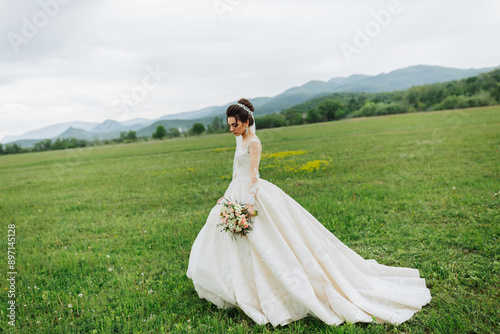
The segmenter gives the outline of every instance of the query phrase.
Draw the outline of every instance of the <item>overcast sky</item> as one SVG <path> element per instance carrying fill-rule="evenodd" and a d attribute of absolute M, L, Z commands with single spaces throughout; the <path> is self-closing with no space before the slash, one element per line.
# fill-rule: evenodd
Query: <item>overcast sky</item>
<path fill-rule="evenodd" d="M 108 119 L 123 121 L 138 117 L 153 119 L 163 115 L 195 110 L 236 100 L 241 97 L 274 96 L 291 87 L 301 85 L 311 80 L 324 80 L 354 74 L 376 74 L 419 64 L 464 68 L 494 67 L 500 65 L 500 0 L 403 0 L 399 1 L 359 0 L 190 0 L 24 0 L 20 1 L 0 0 L 0 139 L 7 135 L 16 135 L 48 125 L 76 120 L 98 122 Z"/>

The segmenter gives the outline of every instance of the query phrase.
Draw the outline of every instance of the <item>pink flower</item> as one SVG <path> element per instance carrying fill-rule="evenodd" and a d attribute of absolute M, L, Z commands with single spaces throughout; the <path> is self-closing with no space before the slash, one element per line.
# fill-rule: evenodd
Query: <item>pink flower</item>
<path fill-rule="evenodd" d="M 233 213 L 234 211 L 235 210 L 231 207 L 229 210 L 229 212 Z"/>
<path fill-rule="evenodd" d="M 241 224 L 244 225 L 246 224 L 246 219 L 244 216 L 241 221 Z"/>

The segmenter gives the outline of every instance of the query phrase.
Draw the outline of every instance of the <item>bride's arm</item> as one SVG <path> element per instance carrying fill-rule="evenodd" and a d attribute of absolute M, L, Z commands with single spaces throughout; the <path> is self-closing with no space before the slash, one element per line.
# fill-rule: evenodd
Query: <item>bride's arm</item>
<path fill-rule="evenodd" d="M 254 205 L 255 201 L 255 197 L 258 189 L 258 182 L 260 177 L 258 170 L 260 159 L 261 151 L 261 147 L 259 142 L 255 140 L 250 142 L 249 146 L 250 158 L 250 170 L 251 174 L 250 189 L 248 203 L 250 205 Z"/>

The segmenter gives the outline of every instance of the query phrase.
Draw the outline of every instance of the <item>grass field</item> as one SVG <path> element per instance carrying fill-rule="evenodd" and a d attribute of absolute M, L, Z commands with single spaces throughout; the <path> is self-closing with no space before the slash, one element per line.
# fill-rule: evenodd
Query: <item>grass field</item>
<path fill-rule="evenodd" d="M 70 150 L 0 156 L 0 208 L 2 227 L 1 245 L 4 256 L 0 279 L 2 331 L 30 333 L 268 333 L 493 333 L 500 328 L 500 249 L 499 245 L 500 199 L 500 106 L 484 108 L 365 118 L 257 131 L 263 147 L 260 176 L 278 186 L 297 201 L 346 244 L 362 256 L 387 265 L 418 268 L 431 290 L 432 302 L 401 326 L 369 324 L 347 324 L 331 327 L 311 317 L 277 328 L 256 325 L 240 309 L 221 310 L 197 296 L 191 281 L 185 275 L 191 246 L 211 209 L 230 183 L 235 143 L 233 134 Z M 7 242 L 9 224 L 15 224 L 16 298 L 15 328 L 7 324 L 8 291 Z"/>

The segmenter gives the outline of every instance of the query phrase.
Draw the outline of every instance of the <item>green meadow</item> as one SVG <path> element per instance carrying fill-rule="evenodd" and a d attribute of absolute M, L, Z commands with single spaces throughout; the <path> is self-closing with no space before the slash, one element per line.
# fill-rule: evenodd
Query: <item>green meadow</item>
<path fill-rule="evenodd" d="M 235 140 L 231 133 L 77 149 L 0 156 L 0 217 L 2 225 L 1 245 L 4 259 L 0 273 L 1 331 L 16 333 L 417 333 L 495 333 L 500 327 L 500 246 L 500 106 L 449 111 L 426 112 L 353 119 L 256 131 L 264 148 L 260 166 L 260 176 L 278 186 L 303 206 L 337 237 L 363 257 L 386 265 L 417 268 L 431 290 L 433 300 L 412 318 L 399 326 L 384 324 L 346 324 L 336 327 L 329 326 L 311 316 L 284 327 L 261 326 L 254 323 L 239 309 L 221 309 L 198 297 L 186 273 L 191 246 L 212 207 L 223 194 L 231 180 Z M 15 230 L 15 268 L 16 272 L 15 298 L 8 298 L 8 226 L 14 224 Z M 8 324 L 7 308 L 9 300 L 15 300 L 15 327 Z"/>

